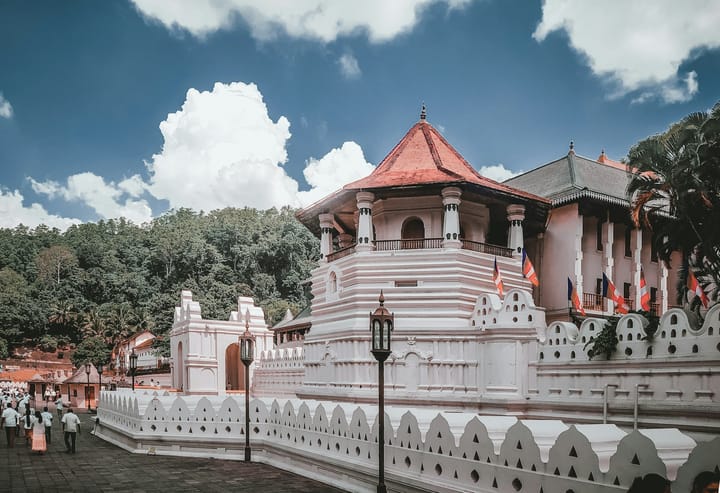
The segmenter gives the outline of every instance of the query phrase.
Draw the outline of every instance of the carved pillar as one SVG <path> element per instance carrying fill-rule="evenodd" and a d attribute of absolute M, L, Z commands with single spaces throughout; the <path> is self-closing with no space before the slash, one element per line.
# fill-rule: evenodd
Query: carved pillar
<path fill-rule="evenodd" d="M 461 242 L 459 238 L 460 234 L 459 209 L 461 190 L 456 187 L 447 187 L 442 190 L 442 198 L 444 210 L 443 237 L 442 246 L 445 248 L 461 248 Z"/>
<path fill-rule="evenodd" d="M 522 205 L 516 204 L 512 204 L 506 207 L 507 218 L 510 223 L 510 228 L 508 236 L 508 248 L 512 249 L 514 255 L 520 254 L 524 245 L 523 229 L 522 222 L 525 217 L 525 207 Z"/>
<path fill-rule="evenodd" d="M 326 256 L 333 252 L 332 239 L 332 234 L 334 215 L 327 213 L 319 214 L 319 219 L 321 231 L 321 239 L 320 243 L 321 251 L 321 257 L 322 261 L 326 261 Z"/>
<path fill-rule="evenodd" d="M 580 300 L 582 300 L 584 289 L 583 285 L 584 281 L 582 268 L 583 258 L 583 233 L 584 217 L 578 210 L 578 217 L 576 231 L 574 241 L 575 258 L 574 265 L 574 272 L 576 289 Z"/>
<path fill-rule="evenodd" d="M 642 250 L 642 230 L 638 228 L 639 229 L 633 229 L 631 233 L 631 238 L 633 285 L 635 304 L 634 308 L 639 310 L 640 306 L 641 291 L 640 293 L 640 278 L 642 266 L 641 254 Z"/>
<path fill-rule="evenodd" d="M 358 226 L 356 252 L 371 251 L 374 247 L 373 243 L 374 239 L 372 217 L 372 210 L 374 198 L 374 194 L 370 192 L 357 192 L 356 198 L 359 216 L 358 217 Z"/>
<path fill-rule="evenodd" d="M 607 277 L 615 282 L 616 280 L 613 273 L 614 267 L 613 245 L 614 241 L 614 223 L 610 221 L 609 212 L 607 219 L 602 226 L 603 243 L 602 241 L 603 249 L 602 259 L 603 271 Z M 614 311 L 614 302 L 606 298 L 604 301 L 607 311 L 611 313 Z M 619 289 L 617 283 L 615 289 Z"/>

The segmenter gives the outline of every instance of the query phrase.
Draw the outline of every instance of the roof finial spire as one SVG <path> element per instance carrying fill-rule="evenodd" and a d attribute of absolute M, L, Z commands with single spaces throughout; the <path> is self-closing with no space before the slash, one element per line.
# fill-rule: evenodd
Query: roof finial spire
<path fill-rule="evenodd" d="M 570 142 L 569 149 L 569 153 L 573 153 L 574 155 L 574 142 L 572 139 Z"/>
<path fill-rule="evenodd" d="M 426 106 L 424 102 L 423 102 L 420 116 L 420 120 L 422 121 L 426 120 L 426 116 L 427 114 L 426 110 Z"/>

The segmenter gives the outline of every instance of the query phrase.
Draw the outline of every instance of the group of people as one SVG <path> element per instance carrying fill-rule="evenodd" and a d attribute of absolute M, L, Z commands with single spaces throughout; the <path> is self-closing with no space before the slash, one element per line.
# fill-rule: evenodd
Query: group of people
<path fill-rule="evenodd" d="M 636 477 L 627 493 L 671 493 L 670 481 L 658 474 L 650 473 L 642 477 Z M 690 493 L 720 493 L 720 474 L 713 471 L 703 471 L 695 477 Z"/>
<path fill-rule="evenodd" d="M 14 448 L 16 438 L 20 436 L 21 427 L 24 432 L 26 446 L 30 445 L 32 451 L 41 454 L 45 453 L 52 440 L 52 429 L 54 417 L 46 405 L 42 411 L 31 409 L 28 402 L 24 405 L 21 412 L 20 401 L 17 401 L 17 409 L 13 407 L 12 401 L 5 403 L 0 424 L 0 430 L 4 427 L 8 448 Z M 80 431 L 80 419 L 70 408 L 63 414 L 63 404 L 60 397 L 56 402 L 57 412 L 61 422 L 64 435 L 64 441 L 67 453 L 76 453 L 76 438 Z"/>

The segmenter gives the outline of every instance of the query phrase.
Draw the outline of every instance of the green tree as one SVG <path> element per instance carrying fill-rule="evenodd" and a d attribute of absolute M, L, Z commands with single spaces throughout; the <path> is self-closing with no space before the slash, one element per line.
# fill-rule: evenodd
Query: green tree
<path fill-rule="evenodd" d="M 111 350 L 107 343 L 99 336 L 86 338 L 78 345 L 71 358 L 72 363 L 77 367 L 79 367 L 87 362 L 89 362 L 96 366 L 100 364 L 106 365 L 110 360 Z"/>
<path fill-rule="evenodd" d="M 628 191 L 632 204 L 632 216 L 637 225 L 644 224 L 654 229 L 660 258 L 668 263 L 673 251 L 681 251 L 687 254 L 699 243 L 703 244 L 708 263 L 716 282 L 720 280 L 720 102 L 711 111 L 691 114 L 673 125 L 664 133 L 650 137 L 638 143 L 630 150 L 627 160 L 632 173 Z"/>

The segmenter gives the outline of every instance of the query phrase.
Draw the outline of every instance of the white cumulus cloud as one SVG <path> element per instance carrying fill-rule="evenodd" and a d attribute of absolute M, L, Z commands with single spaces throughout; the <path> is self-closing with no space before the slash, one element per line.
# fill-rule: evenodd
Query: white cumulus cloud
<path fill-rule="evenodd" d="M 374 167 L 365 160 L 361 147 L 356 142 L 347 142 L 318 159 L 312 158 L 307 161 L 304 175 L 311 189 L 299 192 L 299 183 L 289 176 L 282 166 L 287 160 L 286 144 L 290 136 L 290 122 L 282 115 L 274 122 L 270 117 L 262 95 L 255 84 L 235 83 L 216 83 L 211 91 L 188 90 L 184 104 L 177 112 L 171 114 L 159 125 L 164 141 L 163 147 L 146 165 L 149 177 L 147 181 L 137 174 L 116 183 L 89 171 L 72 175 L 63 182 L 28 179 L 35 193 L 55 199 L 81 203 L 91 208 L 103 219 L 124 217 L 139 225 L 152 220 L 152 210 L 146 199 L 150 196 L 160 200 L 167 200 L 171 208 L 189 208 L 207 211 L 229 207 L 251 207 L 261 209 L 286 206 L 299 207 L 316 201 L 346 184 L 369 174 Z M 21 196 L 17 192 L 0 197 L 0 208 L 6 201 L 9 205 L 0 209 L 0 224 L 15 226 L 28 215 L 37 219 L 24 223 L 33 226 L 42 222 L 65 227 L 81 221 L 50 216 L 38 203 L 23 210 Z M 17 211 L 25 210 L 24 216 Z"/>
<path fill-rule="evenodd" d="M 243 19 L 256 39 L 265 40 L 272 39 L 280 33 L 285 33 L 292 37 L 314 39 L 324 42 L 331 42 L 341 37 L 364 31 L 372 42 L 387 41 L 404 32 L 410 31 L 417 22 L 423 9 L 434 3 L 445 3 L 450 8 L 460 8 L 472 0 L 366 0 L 362 2 L 351 2 L 332 0 L 265 0 L 261 2 L 253 0 L 132 0 L 138 10 L 146 17 L 159 21 L 168 28 L 186 30 L 195 36 L 202 37 L 218 30 L 230 28 L 239 18 Z"/>
<path fill-rule="evenodd" d="M 137 190 L 126 184 L 131 183 L 136 183 L 139 177 L 137 176 L 124 180 L 118 185 L 112 182 L 106 182 L 104 178 L 91 172 L 85 172 L 69 176 L 65 185 L 53 181 L 39 182 L 30 178 L 31 186 L 36 193 L 45 195 L 51 198 L 59 197 L 67 201 L 78 201 L 90 207 L 101 217 L 106 219 L 123 217 L 136 223 L 141 224 L 152 219 L 152 210 L 145 199 L 137 199 L 138 195 L 132 194 Z M 131 193 L 126 189 L 130 187 Z"/>
<path fill-rule="evenodd" d="M 345 78 L 352 79 L 358 78 L 361 74 L 361 70 L 357 60 L 352 54 L 346 53 L 341 56 L 338 61 L 340 68 L 341 73 Z"/>
<path fill-rule="evenodd" d="M 160 124 L 161 132 L 165 140 L 162 152 L 153 156 L 147 166 L 151 177 L 146 189 L 157 198 L 168 200 L 172 208 L 186 207 L 208 211 L 226 207 L 253 207 L 262 209 L 287 205 L 295 207 L 307 204 L 370 172 L 373 167 L 365 161 L 361 147 L 353 142 L 345 142 L 341 148 L 330 150 L 322 159 L 309 159 L 304 175 L 312 190 L 299 192 L 299 184 L 287 174 L 282 166 L 287 160 L 286 144 L 291 135 L 289 130 L 290 122 L 282 115 L 275 122 L 271 119 L 261 93 L 255 84 L 234 82 L 229 84 L 216 83 L 211 91 L 189 90 L 182 108 Z"/>
<path fill-rule="evenodd" d="M 72 225 L 81 223 L 80 219 L 66 218 L 48 213 L 41 204 L 34 203 L 27 207 L 23 205 L 24 198 L 18 190 L 12 191 L 0 190 L 0 228 L 12 228 L 21 224 L 29 228 L 34 228 L 42 224 L 62 230 L 66 229 Z"/>
<path fill-rule="evenodd" d="M 275 206 L 297 205 L 298 184 L 281 167 L 287 160 L 286 143 L 290 136 L 290 123 L 283 115 L 275 122 L 270 118 L 262 96 L 256 85 L 234 82 L 229 84 L 216 83 L 211 91 L 188 90 L 185 101 L 180 110 L 169 115 L 159 126 L 165 142 L 162 149 L 147 165 L 150 176 L 149 190 L 156 198 L 168 200 L 172 208 L 185 207 L 207 211 L 230 206 L 238 207 L 249 206 L 265 209 Z"/>
<path fill-rule="evenodd" d="M 306 180 L 311 186 L 311 190 L 299 193 L 300 202 L 305 206 L 315 202 L 346 184 L 366 176 L 373 171 L 374 166 L 366 161 L 362 149 L 356 142 L 346 142 L 339 148 L 333 149 L 320 159 L 310 159 L 303 173 Z"/>
<path fill-rule="evenodd" d="M 502 182 L 523 173 L 522 171 L 516 173 L 511 170 L 507 169 L 503 164 L 496 164 L 498 165 L 484 166 L 480 168 L 479 173 L 483 176 L 499 182 Z"/>
<path fill-rule="evenodd" d="M 656 0 L 652 2 L 629 2 L 625 0 L 608 0 L 600 2 L 580 2 L 569 0 L 544 0 L 542 19 L 532 36 L 541 43 L 553 31 L 566 31 L 573 49 L 584 56 L 594 74 L 608 80 L 615 85 L 611 97 L 617 97 L 630 93 L 638 93 L 633 102 L 641 102 L 656 98 L 668 103 L 688 101 L 698 90 L 697 73 L 679 74 L 680 65 L 694 56 L 702 49 L 717 49 L 720 45 L 720 3 L 714 0 Z"/>
<path fill-rule="evenodd" d="M 2 93 L 0 93 L 0 118 L 4 118 L 9 119 L 13 116 L 13 110 L 12 106 L 9 101 L 5 99 Z"/>

